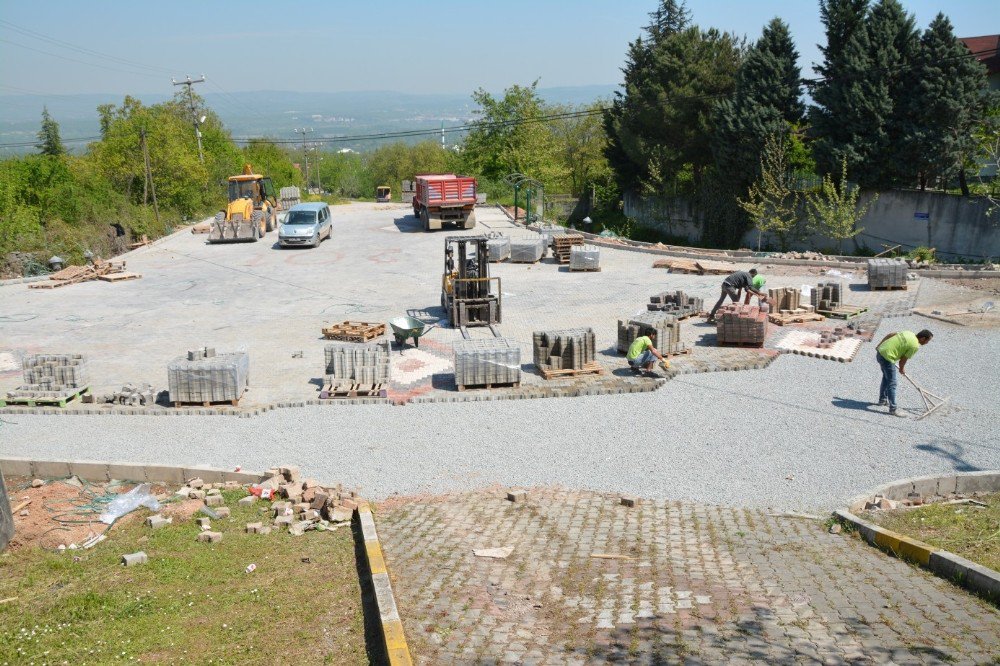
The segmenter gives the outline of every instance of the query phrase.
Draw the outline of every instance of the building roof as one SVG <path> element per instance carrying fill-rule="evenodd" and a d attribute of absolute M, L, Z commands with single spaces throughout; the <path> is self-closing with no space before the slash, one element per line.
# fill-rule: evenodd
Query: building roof
<path fill-rule="evenodd" d="M 989 74 L 994 74 L 1000 71 L 1000 39 L 1000 34 L 991 35 L 959 38 L 959 40 L 974 54 L 977 59 L 987 67 Z"/>

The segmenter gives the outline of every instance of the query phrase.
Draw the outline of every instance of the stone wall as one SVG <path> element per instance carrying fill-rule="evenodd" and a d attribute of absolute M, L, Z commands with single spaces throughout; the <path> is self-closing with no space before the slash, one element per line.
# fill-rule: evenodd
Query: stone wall
<path fill-rule="evenodd" d="M 843 252 L 849 253 L 862 246 L 881 252 L 883 245 L 901 245 L 904 251 L 921 246 L 934 247 L 941 258 L 995 259 L 1000 256 L 1000 210 L 989 217 L 990 203 L 983 197 L 964 197 L 941 193 L 904 190 L 881 192 L 859 225 L 863 230 L 855 239 L 844 243 Z M 671 236 L 686 238 L 693 244 L 702 238 L 699 213 L 685 199 L 653 199 L 627 194 L 624 199 L 624 213 L 642 224 L 659 230 Z M 839 243 L 829 238 L 813 236 L 801 242 L 792 243 L 791 249 L 836 251 Z M 742 246 L 750 248 L 757 248 L 757 231 L 751 230 L 744 236 Z M 765 235 L 764 244 L 777 248 L 777 242 Z M 861 201 L 869 201 L 872 194 L 864 193 Z"/>

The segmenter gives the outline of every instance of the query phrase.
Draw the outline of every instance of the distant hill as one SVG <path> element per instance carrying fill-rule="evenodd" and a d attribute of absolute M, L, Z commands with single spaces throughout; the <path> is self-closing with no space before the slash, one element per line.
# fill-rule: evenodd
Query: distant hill
<path fill-rule="evenodd" d="M 309 138 L 346 136 L 418 129 L 437 129 L 443 121 L 446 126 L 462 125 L 473 118 L 474 106 L 470 94 L 418 94 L 383 91 L 336 92 L 332 93 L 277 91 L 222 93 L 205 92 L 204 97 L 235 137 L 266 136 L 287 139 L 295 138 L 293 128 L 307 126 L 315 131 Z M 0 144 L 33 141 L 38 130 L 42 107 L 46 106 L 54 119 L 60 123 L 63 138 L 92 137 L 98 133 L 97 106 L 108 103 L 120 104 L 124 96 L 108 94 L 83 94 L 56 96 L 20 95 L 0 95 Z M 579 105 L 610 97 L 617 86 L 609 84 L 539 89 L 539 95 L 549 103 Z M 346 141 L 331 145 L 361 150 L 374 146 L 371 141 L 354 142 Z M 154 104 L 170 99 L 166 94 L 134 95 L 147 104 Z M 11 154 L 25 149 L 0 148 L 0 154 Z"/>

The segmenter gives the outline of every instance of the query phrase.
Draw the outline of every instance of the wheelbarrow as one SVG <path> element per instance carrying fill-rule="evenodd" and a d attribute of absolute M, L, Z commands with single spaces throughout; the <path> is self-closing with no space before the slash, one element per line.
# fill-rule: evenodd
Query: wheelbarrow
<path fill-rule="evenodd" d="M 407 339 L 412 337 L 414 346 L 419 348 L 419 338 L 426 334 L 436 326 L 436 324 L 427 324 L 419 320 L 409 316 L 400 316 L 390 320 L 389 324 L 392 329 L 396 344 L 400 346 L 404 345 Z"/>

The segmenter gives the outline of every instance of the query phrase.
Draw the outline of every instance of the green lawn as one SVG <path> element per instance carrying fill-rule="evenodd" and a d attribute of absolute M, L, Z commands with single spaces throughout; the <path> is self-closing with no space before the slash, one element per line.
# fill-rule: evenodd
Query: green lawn
<path fill-rule="evenodd" d="M 930 504 L 919 508 L 875 513 L 872 520 L 881 526 L 951 552 L 995 570 L 1000 570 L 1000 493 L 978 498 L 988 504 L 987 508 L 966 504 Z"/>
<path fill-rule="evenodd" d="M 55 553 L 32 548 L 0 555 L 0 599 L 18 598 L 0 605 L 0 664 L 100 664 L 121 662 L 223 664 L 367 664 L 360 593 L 352 534 L 347 526 L 333 532 L 310 532 L 298 537 L 273 531 L 270 535 L 244 534 L 244 523 L 261 521 L 265 501 L 247 509 L 236 505 L 244 491 L 225 492 L 232 518 L 213 521 L 212 530 L 225 533 L 219 544 L 196 543 L 199 528 L 191 518 L 155 531 L 144 526 L 145 509 L 138 510 L 108 533 L 108 539 L 90 550 Z M 144 550 L 151 560 L 146 565 L 126 568 L 120 564 L 121 554 Z M 244 571 L 251 562 L 258 566 L 252 574 Z"/>

